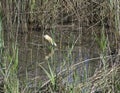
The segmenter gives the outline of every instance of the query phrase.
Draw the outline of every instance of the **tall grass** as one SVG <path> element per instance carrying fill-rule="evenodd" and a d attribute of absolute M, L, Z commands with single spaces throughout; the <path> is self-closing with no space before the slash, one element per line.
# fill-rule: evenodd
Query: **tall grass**
<path fill-rule="evenodd" d="M 12 44 L 12 49 L 13 53 L 11 54 L 10 54 L 7 52 L 5 52 L 4 57 L 5 57 L 4 60 L 4 67 L 3 65 L 4 71 L 3 75 L 4 77 L 4 87 L 5 93 L 19 93 L 19 82 L 17 74 L 18 72 L 18 51 L 17 47 Z"/>
<path fill-rule="evenodd" d="M 3 78 L 3 87 L 4 93 L 19 93 L 19 82 L 17 74 L 18 74 L 18 50 L 16 42 L 16 39 L 15 41 L 13 40 L 15 42 L 8 42 L 11 43 L 9 47 L 4 45 L 4 42 L 7 43 L 3 40 L 5 40 L 4 37 L 4 32 L 5 28 L 4 28 L 5 26 L 3 21 L 4 17 L 1 15 L 5 15 L 3 14 L 3 10 L 0 10 L 0 43 L 1 55 L 0 53 L 1 57 L 1 62 L 0 60 L 1 68 L 0 66 L 1 70 L 1 71 Z M 8 16 L 9 18 L 11 17 L 9 16 Z M 2 7 L 1 5 L 0 7 Z M 12 24 L 11 25 L 12 27 Z"/>
<path fill-rule="evenodd" d="M 5 93 L 34 93 L 32 92 L 48 93 L 46 92 L 53 93 L 55 92 L 60 93 L 94 93 L 98 92 L 105 93 L 119 93 L 120 84 L 119 79 L 119 56 L 120 46 L 119 41 L 120 31 L 120 27 L 119 8 L 120 4 L 119 0 L 100 0 L 102 1 L 96 0 L 97 1 L 89 0 L 30 0 L 2 0 L 0 3 L 0 59 L 0 66 L 1 64 L 0 70 L 2 74 L 3 78 L 3 89 Z M 44 53 L 37 51 L 37 53 L 34 53 L 31 58 L 35 57 L 35 59 L 32 59 L 33 62 L 25 64 L 27 65 L 33 63 L 30 68 L 32 68 L 35 63 L 37 68 L 31 70 L 35 73 L 31 73 L 27 67 L 25 73 L 21 73 L 26 76 L 23 81 L 18 77 L 19 61 L 22 57 L 21 53 L 22 49 L 20 50 L 18 47 L 22 48 L 23 46 L 25 50 L 31 49 L 33 54 L 35 48 L 32 50 L 31 45 L 27 45 L 28 43 L 32 43 L 32 48 L 35 44 L 37 46 L 37 50 L 42 47 L 44 51 Z M 53 37 L 57 44 L 57 48 L 55 50 L 53 46 L 48 47 L 44 47 L 45 42 L 41 36 L 46 34 L 48 34 Z M 96 69 L 91 76 L 89 74 L 90 70 L 88 66 L 90 62 L 95 64 L 98 63 L 98 65 Z M 24 46 L 20 45 L 18 41 L 20 36 L 25 39 L 23 43 Z M 45 59 L 43 59 L 41 64 L 41 59 L 36 59 L 42 55 L 47 55 Z M 117 53 L 111 54 L 112 46 L 116 51 L 117 49 Z M 91 57 L 93 52 L 97 53 L 97 57 Z M 34 32 L 41 33 L 43 35 L 34 35 Z M 45 76 L 40 76 L 42 71 L 44 70 Z M 29 33 L 32 41 L 28 42 Z M 83 57 L 88 53 L 90 56 L 86 58 Z M 40 77 L 43 77 L 48 80 L 43 82 L 42 78 Z M 39 36 L 43 44 L 42 46 L 40 41 L 39 43 Z M 111 40 L 111 32 L 112 33 L 113 43 Z M 87 48 L 87 53 L 84 50 L 84 48 Z M 46 52 L 49 49 L 51 53 Z M 27 62 L 29 58 L 25 58 Z M 39 81 L 35 78 L 40 78 Z M 23 52 L 24 58 L 26 56 Z M 46 64 L 44 67 L 42 63 Z M 43 53 L 40 55 L 39 54 L 39 52 Z M 24 38 L 24 34 L 27 36 Z M 97 48 L 99 51 L 96 50 L 96 46 Z M 33 78 L 32 76 L 35 74 Z M 31 75 L 31 77 L 28 76 Z"/>
<path fill-rule="evenodd" d="M 2 65 L 3 60 L 4 46 L 4 40 L 3 35 L 2 22 L 2 10 L 0 9 L 0 74 L 1 76 L 3 72 L 4 73 L 2 68 L 1 68 L 3 64 Z M 0 83 L 1 87 L 0 88 L 0 92 L 3 92 L 3 86 L 4 86 L 2 82 L 4 81 L 1 81 L 1 85 Z M 0 4 L 0 8 L 1 8 L 1 2 Z M 3 78 L 2 75 L 0 78 Z"/>

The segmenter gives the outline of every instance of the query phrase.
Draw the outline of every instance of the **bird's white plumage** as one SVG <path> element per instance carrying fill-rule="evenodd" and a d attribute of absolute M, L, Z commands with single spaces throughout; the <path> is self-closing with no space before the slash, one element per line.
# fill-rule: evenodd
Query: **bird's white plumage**
<path fill-rule="evenodd" d="M 52 38 L 48 35 L 44 35 L 44 38 L 50 43 L 55 46 L 57 46 L 57 45 Z"/>

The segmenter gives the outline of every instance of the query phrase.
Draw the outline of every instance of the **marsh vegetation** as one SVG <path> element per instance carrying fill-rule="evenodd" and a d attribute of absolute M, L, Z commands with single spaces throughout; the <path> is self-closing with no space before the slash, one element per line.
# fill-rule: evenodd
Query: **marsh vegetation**
<path fill-rule="evenodd" d="M 120 0 L 1 0 L 0 3 L 0 93 L 120 93 L 120 37 Z"/>

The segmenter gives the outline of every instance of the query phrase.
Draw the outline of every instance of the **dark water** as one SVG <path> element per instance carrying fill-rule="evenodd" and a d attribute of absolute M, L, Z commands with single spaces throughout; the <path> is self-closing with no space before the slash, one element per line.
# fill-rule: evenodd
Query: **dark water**
<path fill-rule="evenodd" d="M 84 38 L 80 36 L 80 32 L 73 32 L 69 33 L 68 31 L 65 31 L 61 32 L 56 32 L 54 36 L 57 46 L 54 50 L 54 54 L 50 55 L 52 51 L 49 49 L 50 44 L 44 40 L 42 32 L 34 32 L 27 34 L 19 34 L 18 37 L 19 56 L 19 65 L 20 63 L 19 70 L 20 76 L 24 76 L 26 74 L 25 72 L 27 71 L 30 78 L 34 78 L 37 77 L 44 80 L 45 78 L 45 74 L 38 64 L 42 64 L 45 68 L 48 68 L 47 62 L 49 62 L 52 67 L 52 64 L 54 68 L 53 68 L 57 73 L 61 70 L 85 60 L 95 57 L 98 57 L 98 51 L 97 47 L 94 46 L 94 42 L 85 41 L 87 42 L 81 40 L 81 38 L 85 39 Z M 94 72 L 97 66 L 98 62 L 94 61 L 86 61 L 82 63 L 77 66 L 75 66 L 76 70 L 78 67 L 78 71 L 79 75 L 80 73 L 84 74 L 84 70 L 86 69 L 86 73 L 88 74 L 88 77 L 92 75 Z M 50 58 L 48 58 L 48 60 L 45 59 L 46 55 L 47 57 L 49 54 L 50 56 Z M 52 36 L 51 32 L 46 32 L 51 36 Z M 64 65 L 65 63 L 66 67 L 64 66 L 62 69 L 62 65 Z M 76 43 L 75 44 L 75 45 L 72 44 Z M 70 81 L 71 83 L 71 78 Z"/>
<path fill-rule="evenodd" d="M 45 72 L 41 68 L 39 65 L 41 64 L 45 69 L 49 70 L 48 67 L 48 62 L 52 68 L 52 69 L 56 74 L 59 73 L 61 74 L 64 79 L 63 83 L 64 82 L 68 82 L 72 83 L 73 81 L 73 73 L 75 70 L 77 74 L 80 75 L 79 81 L 85 78 L 86 77 L 87 78 L 93 75 L 95 71 L 99 66 L 99 60 L 93 60 L 89 61 L 88 59 L 94 58 L 95 57 L 99 57 L 99 52 L 94 39 L 86 35 L 81 34 L 80 30 L 79 32 L 75 31 L 70 32 L 68 31 L 58 31 L 54 32 L 54 33 L 50 31 L 42 32 L 33 31 L 32 33 L 21 34 L 19 33 L 17 37 L 19 53 L 19 74 L 20 78 L 24 80 L 27 74 L 31 81 L 32 80 L 40 80 L 43 82 L 48 79 L 46 76 Z M 52 37 L 53 34 L 54 38 L 54 39 L 57 44 L 57 47 L 53 49 L 54 53 L 51 53 L 52 49 L 48 46 L 52 46 L 43 38 L 43 35 L 44 33 L 49 35 Z M 8 36 L 11 34 L 7 34 L 9 35 L 6 35 L 6 41 L 8 41 Z M 68 68 L 72 68 L 68 71 L 65 69 L 70 69 Z M 46 61 L 46 57 L 49 56 L 49 57 Z M 62 73 L 61 73 L 64 69 L 65 71 Z M 67 76 L 65 75 L 66 73 L 67 75 Z M 86 76 L 83 75 L 87 74 L 86 75 Z M 72 67 L 73 65 L 73 69 Z"/>

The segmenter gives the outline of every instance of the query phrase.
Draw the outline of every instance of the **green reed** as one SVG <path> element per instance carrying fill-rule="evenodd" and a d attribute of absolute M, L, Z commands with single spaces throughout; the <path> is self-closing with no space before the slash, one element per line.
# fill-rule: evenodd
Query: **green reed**
<path fill-rule="evenodd" d="M 2 78 L 2 74 L 4 74 L 3 68 L 4 70 L 3 66 L 3 62 L 4 50 L 4 41 L 3 34 L 2 21 L 2 14 L 1 5 L 1 1 L 0 4 L 0 74 Z M 0 84 L 2 87 L 2 88 L 0 87 L 1 90 L 2 89 L 1 91 L 0 89 L 1 93 L 3 91 L 5 91 L 3 89 L 4 84 L 3 86 L 3 83 Z M 3 82 L 2 80 L 1 82 Z"/>
<path fill-rule="evenodd" d="M 4 40 L 3 36 L 4 34 L 4 29 L 6 29 L 2 27 L 6 27 L 5 26 L 3 22 L 3 18 L 2 15 L 4 15 L 1 9 L 0 14 L 0 43 L 1 55 L 0 53 L 1 57 L 1 63 L 0 61 L 1 67 L 1 71 L 3 78 L 3 87 L 4 93 L 19 93 L 19 82 L 17 74 L 18 76 L 18 48 L 15 40 L 12 40 L 15 42 L 8 42 L 11 43 L 9 47 L 4 45 L 4 41 L 6 43 Z M 10 17 L 9 15 L 8 15 L 6 16 L 9 17 L 9 18 L 6 19 L 9 21 L 11 20 L 8 20 Z M 8 6 L 6 6 L 8 9 L 9 4 L 8 3 Z M 13 25 L 11 24 L 10 24 L 11 26 Z M 10 3 L 12 2 L 8 2 Z"/>
<path fill-rule="evenodd" d="M 10 53 L 6 51 L 4 55 L 4 60 L 3 58 L 4 62 L 4 67 L 3 65 L 4 71 L 3 75 L 4 79 L 4 87 L 5 93 L 19 93 L 19 82 L 17 74 L 18 72 L 18 50 L 16 46 L 12 45 L 13 54 L 12 52 L 12 54 L 8 54 Z"/>
<path fill-rule="evenodd" d="M 66 20 L 68 16 L 72 14 L 75 18 L 71 21 L 78 20 L 78 18 L 80 22 L 84 21 L 84 16 L 86 19 L 86 15 L 83 15 L 87 12 L 91 13 L 92 12 L 86 9 L 77 7 L 77 4 L 80 3 L 82 4 L 81 0 L 73 0 L 75 1 L 64 0 L 64 3 L 59 0 L 55 0 L 51 1 L 47 0 L 26 0 L 28 1 L 23 3 L 23 2 L 19 0 L 13 0 L 8 1 L 4 1 L 5 5 L 8 5 L 4 8 L 6 8 L 4 12 L 6 17 L 7 22 L 6 22 L 9 27 L 11 32 L 10 37 L 10 41 L 7 42 L 9 46 L 4 47 L 3 29 L 2 25 L 2 16 L 0 16 L 0 47 L 1 55 L 2 59 L 0 59 L 1 63 L 1 71 L 2 75 L 4 78 L 4 89 L 5 93 L 32 93 L 38 91 L 39 93 L 43 93 L 38 89 L 42 87 L 38 85 L 35 89 L 35 90 L 30 87 L 29 83 L 31 83 L 31 81 L 29 81 L 29 75 L 27 71 L 26 72 L 26 77 L 25 82 L 21 81 L 21 85 L 20 86 L 20 81 L 17 75 L 18 75 L 18 54 L 19 54 L 16 40 L 18 35 L 17 34 L 15 39 L 14 36 L 17 32 L 19 27 L 20 28 L 21 28 L 24 33 L 24 30 L 29 32 L 29 27 L 31 23 L 32 25 L 34 28 L 34 21 L 36 22 L 35 25 L 36 27 L 37 23 L 40 27 L 41 31 L 44 31 L 44 33 L 49 29 L 54 28 L 54 30 L 51 34 L 55 41 L 55 35 L 57 34 L 56 30 L 58 30 L 53 26 L 56 25 L 64 25 L 63 23 L 64 19 Z M 83 77 L 82 80 L 74 65 L 78 65 L 74 62 L 72 53 L 78 40 L 81 39 L 82 43 L 84 43 L 81 38 L 79 38 L 75 40 L 72 36 L 75 34 L 70 31 L 69 30 L 70 36 L 66 37 L 69 37 L 69 41 L 67 41 L 68 45 L 66 47 L 67 51 L 65 51 L 64 57 L 62 62 L 60 64 L 60 72 L 63 74 L 57 74 L 56 70 L 57 68 L 56 57 L 54 54 L 44 61 L 48 63 L 47 64 L 46 66 L 39 65 L 45 73 L 47 76 L 49 83 L 46 84 L 46 89 L 48 86 L 51 93 L 55 92 L 62 93 L 92 93 L 91 91 L 94 86 L 96 90 L 97 88 L 104 93 L 119 93 L 120 84 L 119 80 L 119 76 L 116 71 L 117 67 L 115 68 L 110 68 L 108 65 L 109 62 L 107 58 L 108 54 L 109 41 L 108 38 L 105 33 L 105 29 L 104 22 L 100 19 L 104 19 L 105 13 L 106 12 L 101 12 L 100 16 L 99 16 L 102 26 L 100 30 L 100 37 L 96 34 L 95 33 L 95 38 L 100 49 L 99 56 L 100 61 L 103 65 L 100 69 L 100 73 L 95 72 L 93 76 L 89 78 L 87 74 L 88 74 L 87 70 L 88 70 L 85 65 L 82 65 L 82 69 L 85 73 L 81 73 Z M 119 15 L 119 4 L 118 0 L 109 0 L 108 5 L 111 11 L 111 17 L 110 21 L 115 23 L 116 24 L 112 24 L 116 31 L 117 34 L 120 29 L 119 28 L 119 24 L 120 20 Z M 72 83 L 67 82 L 63 82 L 70 76 L 71 71 L 73 73 L 70 77 L 74 79 Z M 79 29 L 82 24 L 82 23 L 77 23 L 78 21 L 74 23 L 76 28 L 77 25 Z M 85 7 L 89 4 L 94 2 L 87 1 L 85 0 L 86 4 Z M 99 13 L 105 6 L 101 4 L 100 7 L 103 7 L 97 12 Z M 41 83 L 42 80 L 38 81 L 37 80 L 33 83 Z M 56 20 L 58 16 L 62 16 L 60 20 Z M 59 82 L 58 84 L 59 79 L 60 78 L 62 79 L 60 84 Z M 61 41 L 62 39 L 64 41 L 63 37 L 60 33 L 61 37 Z M 18 90 L 22 87 L 24 87 L 23 90 Z M 52 50 L 53 47 L 51 46 L 49 50 Z M 62 11 L 67 11 L 67 13 L 63 14 L 65 13 Z M 82 33 L 79 33 L 80 35 L 82 38 Z M 54 67 L 50 65 L 53 63 Z M 62 32 L 61 27 L 59 30 Z M 79 62 L 82 62 L 82 60 L 79 60 Z M 44 91 L 47 93 L 48 91 L 49 90 Z M 59 43 L 58 45 L 58 50 L 59 48 Z M 9 12 L 12 11 L 12 14 Z M 13 21 L 14 19 L 14 23 L 12 23 Z M 73 27 L 73 31 L 74 33 L 74 29 Z M 83 6 L 84 8 L 84 3 Z M 14 9 L 12 10 L 9 9 Z M 94 23 L 93 26 L 94 28 Z M 81 50 L 82 52 L 82 47 Z M 94 82 L 92 81 L 95 80 Z M 32 84 L 35 85 L 37 84 Z"/>

